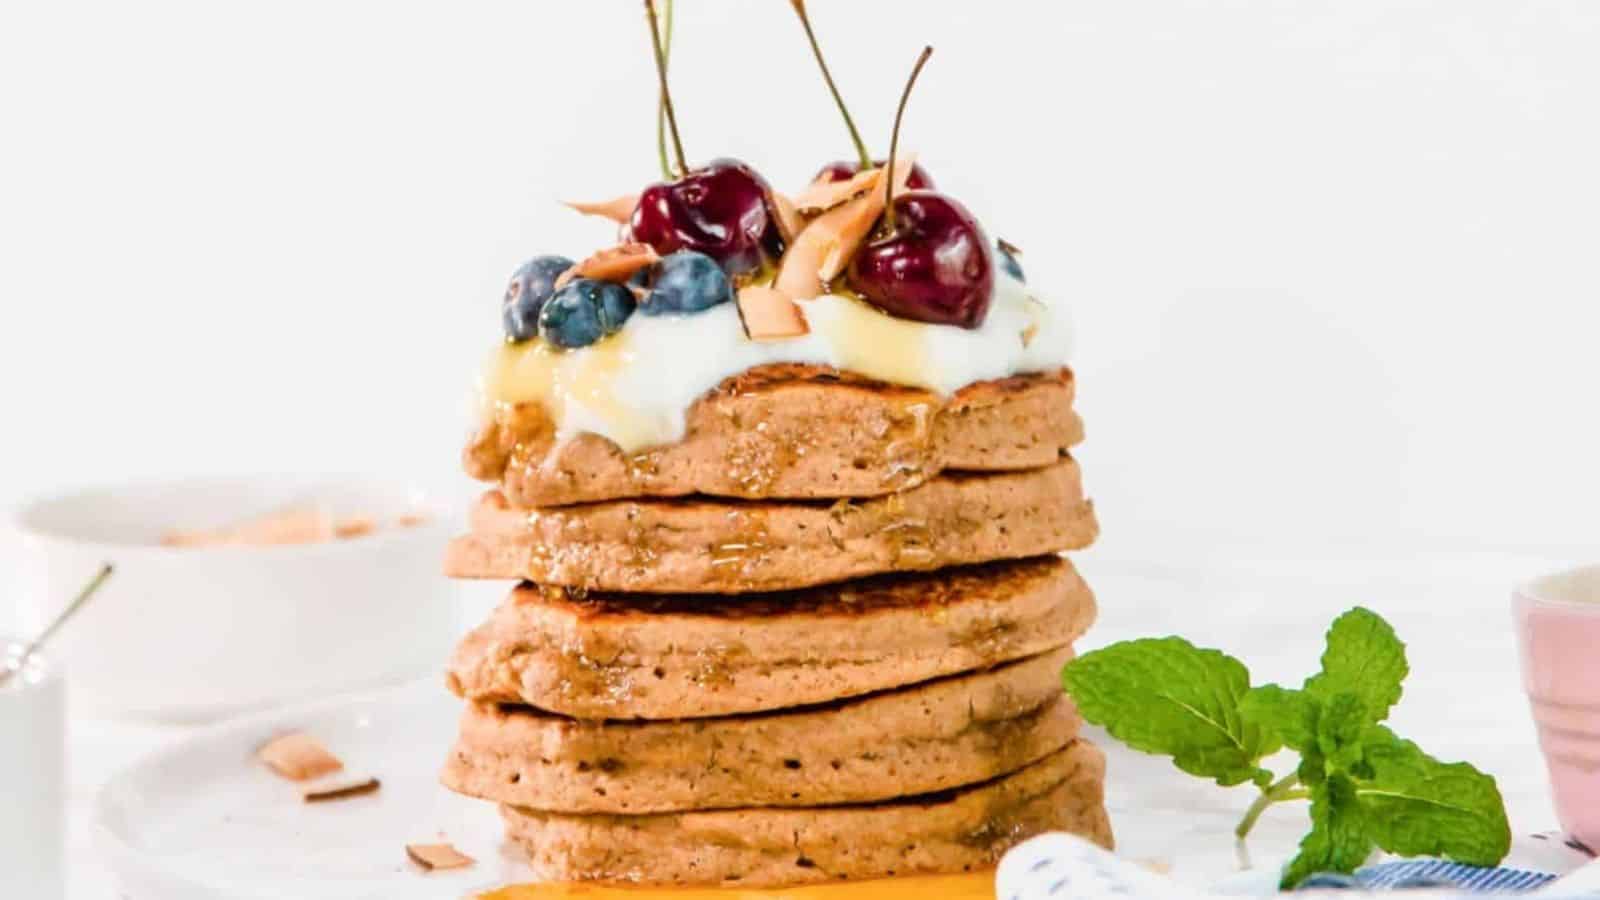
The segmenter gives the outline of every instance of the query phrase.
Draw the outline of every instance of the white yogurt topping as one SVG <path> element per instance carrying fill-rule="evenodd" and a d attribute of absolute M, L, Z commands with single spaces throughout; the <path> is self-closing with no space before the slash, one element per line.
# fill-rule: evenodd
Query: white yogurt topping
<path fill-rule="evenodd" d="M 1070 352 L 1070 329 L 1062 313 L 1033 299 L 1024 283 L 998 270 L 994 297 L 985 321 L 977 330 L 892 318 L 853 298 L 831 294 L 799 302 L 811 332 L 802 338 L 756 342 L 745 336 L 736 305 L 730 302 L 690 316 L 632 316 L 618 334 L 588 348 L 562 352 L 539 341 L 499 348 L 478 386 L 487 407 L 538 401 L 545 404 L 563 440 L 587 431 L 607 437 L 627 453 L 683 439 L 689 406 L 726 379 L 756 366 L 777 363 L 807 363 L 831 366 L 880 380 L 950 394 L 975 382 L 1065 366 Z"/>

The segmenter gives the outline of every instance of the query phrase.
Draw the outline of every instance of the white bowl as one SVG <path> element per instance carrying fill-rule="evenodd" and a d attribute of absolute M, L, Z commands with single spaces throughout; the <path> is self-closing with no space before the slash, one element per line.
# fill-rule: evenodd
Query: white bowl
<path fill-rule="evenodd" d="M 71 699 L 97 712 L 174 720 L 200 720 L 281 702 L 383 684 L 441 669 L 459 630 L 458 589 L 440 573 L 450 523 L 417 492 L 354 478 L 259 477 L 191 480 L 90 489 L 28 503 L 15 517 L 25 547 L 22 622 L 34 632 L 64 607 L 103 562 L 115 563 L 117 573 L 58 637 L 51 654 L 64 661 Z M 164 547 L 159 540 L 167 530 L 218 527 L 306 500 L 321 502 L 336 516 L 371 516 L 381 523 L 372 535 L 317 544 L 255 547 Z M 401 528 L 391 523 L 406 513 L 425 516 L 423 523 Z"/>

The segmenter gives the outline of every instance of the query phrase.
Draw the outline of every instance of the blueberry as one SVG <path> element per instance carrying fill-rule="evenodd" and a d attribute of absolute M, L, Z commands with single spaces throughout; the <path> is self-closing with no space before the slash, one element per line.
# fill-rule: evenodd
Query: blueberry
<path fill-rule="evenodd" d="M 590 345 L 619 330 L 636 306 L 632 293 L 626 287 L 614 283 L 579 278 L 556 291 L 544 305 L 539 317 L 539 332 L 551 343 L 564 348 L 576 348 Z"/>
<path fill-rule="evenodd" d="M 574 262 L 564 257 L 551 255 L 536 257 L 525 263 L 514 272 L 505 292 L 502 309 L 503 324 L 507 339 L 513 342 L 523 342 L 537 336 L 541 309 L 554 291 L 554 282 L 560 274 L 573 266 Z"/>
<path fill-rule="evenodd" d="M 634 294 L 625 286 L 609 282 L 598 282 L 598 298 L 601 320 L 607 335 L 618 332 L 637 308 L 637 301 Z"/>
<path fill-rule="evenodd" d="M 1002 240 L 997 242 L 996 248 L 998 261 L 1002 269 L 1012 277 L 1019 281 L 1025 281 L 1024 273 L 1014 254 L 1015 248 Z"/>
<path fill-rule="evenodd" d="M 682 250 L 668 255 L 637 275 L 636 282 L 650 291 L 641 304 L 640 311 L 647 315 L 681 314 L 698 312 L 735 299 L 731 284 L 721 266 L 709 256 L 694 251 Z"/>

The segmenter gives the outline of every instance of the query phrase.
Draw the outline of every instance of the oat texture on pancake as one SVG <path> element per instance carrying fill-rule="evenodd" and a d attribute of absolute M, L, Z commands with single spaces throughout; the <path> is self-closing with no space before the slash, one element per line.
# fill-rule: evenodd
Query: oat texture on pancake
<path fill-rule="evenodd" d="M 442 563 L 451 577 L 506 580 L 507 599 L 455 648 L 445 679 L 463 711 L 441 782 L 501 816 L 510 842 L 549 881 L 759 887 L 977 871 L 1017 843 L 1047 830 L 1067 830 L 1110 847 L 1102 754 L 1084 738 L 1059 674 L 1097 614 L 1094 596 L 1065 553 L 1090 546 L 1100 529 L 1074 450 L 1083 439 L 1066 315 L 1024 276 L 1021 251 L 989 229 L 899 140 L 910 94 L 932 48 L 915 58 L 882 156 L 867 151 L 830 76 L 821 79 L 844 114 L 854 158 L 824 165 L 806 185 L 777 186 L 749 161 L 687 155 L 667 79 L 670 10 L 648 1 L 636 49 L 656 56 L 658 118 L 660 181 L 624 180 L 615 199 L 569 203 L 577 213 L 615 221 L 617 244 L 536 255 L 516 266 L 500 303 L 500 333 L 476 383 L 479 401 L 461 458 L 467 475 L 487 483 Z M 796 34 L 827 68 L 803 0 L 794 0 Z"/>

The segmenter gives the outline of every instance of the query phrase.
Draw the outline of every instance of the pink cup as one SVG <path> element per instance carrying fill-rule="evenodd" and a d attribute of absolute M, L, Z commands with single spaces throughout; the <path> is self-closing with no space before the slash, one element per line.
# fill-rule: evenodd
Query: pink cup
<path fill-rule="evenodd" d="M 1514 610 L 1522 658 L 1523 676 L 1552 783 L 1557 814 L 1565 830 L 1590 847 L 1600 847 L 1600 566 L 1590 566 L 1540 578 L 1518 590 L 1514 596 Z"/>

